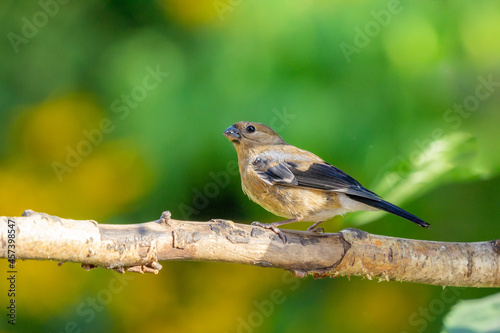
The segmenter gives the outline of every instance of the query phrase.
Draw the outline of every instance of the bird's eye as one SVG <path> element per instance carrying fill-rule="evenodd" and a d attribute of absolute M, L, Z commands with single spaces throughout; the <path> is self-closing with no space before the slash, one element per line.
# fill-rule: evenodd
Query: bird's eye
<path fill-rule="evenodd" d="M 256 131 L 255 127 L 252 125 L 250 125 L 246 128 L 247 132 L 252 133 Z"/>

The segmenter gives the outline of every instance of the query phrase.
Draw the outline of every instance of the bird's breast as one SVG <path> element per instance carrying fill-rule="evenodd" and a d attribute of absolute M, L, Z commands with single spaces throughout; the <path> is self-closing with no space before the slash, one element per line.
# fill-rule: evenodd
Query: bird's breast
<path fill-rule="evenodd" d="M 335 214 L 335 211 L 342 208 L 336 193 L 298 187 L 277 184 L 271 185 L 266 183 L 258 177 L 259 176 L 252 171 L 242 174 L 242 188 L 244 192 L 252 200 L 275 215 L 288 218 L 297 218 L 301 220 L 314 222 L 317 221 L 322 221 L 339 214 L 343 214 L 343 211 Z"/>

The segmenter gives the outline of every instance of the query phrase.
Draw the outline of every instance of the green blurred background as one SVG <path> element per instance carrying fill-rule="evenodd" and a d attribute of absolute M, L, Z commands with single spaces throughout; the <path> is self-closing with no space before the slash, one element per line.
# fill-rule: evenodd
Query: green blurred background
<path fill-rule="evenodd" d="M 395 216 L 373 213 L 358 213 L 324 223 L 328 233 L 353 225 L 369 232 L 401 237 L 445 241 L 483 241 L 500 237 L 498 194 L 500 163 L 499 135 L 500 115 L 500 3 L 496 1 L 469 2 L 465 1 L 282 1 L 256 2 L 240 0 L 76 1 L 7 1 L 1 3 L 0 86 L 0 216 L 19 216 L 26 208 L 75 219 L 93 219 L 102 223 L 138 223 L 157 219 L 163 210 L 170 210 L 174 218 L 205 221 L 211 218 L 226 218 L 245 223 L 257 220 L 269 222 L 280 219 L 248 200 L 241 191 L 239 175 L 232 170 L 236 155 L 232 146 L 222 135 L 223 129 L 242 119 L 270 124 L 290 143 L 314 152 L 358 179 L 364 185 L 431 223 L 433 230 L 425 230 Z M 445 288 L 396 282 L 380 283 L 355 277 L 319 280 L 295 278 L 279 270 L 214 263 L 165 262 L 159 276 L 120 274 L 102 269 L 85 272 L 77 264 L 27 261 L 18 263 L 17 331 L 78 332 L 102 331 L 199 332 L 437 332 L 448 309 L 460 299 L 477 298 L 494 293 L 494 289 Z M 0 330 L 11 330 L 4 317 L 0 323 Z M 305 229 L 308 224 L 296 224 L 290 227 Z M 7 294 L 4 278 L 0 293 Z"/>

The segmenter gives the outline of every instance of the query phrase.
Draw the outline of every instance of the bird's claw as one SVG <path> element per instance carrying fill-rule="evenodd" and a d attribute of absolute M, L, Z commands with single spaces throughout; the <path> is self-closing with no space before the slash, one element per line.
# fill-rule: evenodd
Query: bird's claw
<path fill-rule="evenodd" d="M 314 226 L 307 228 L 307 231 L 311 232 L 324 234 L 325 232 L 324 228 L 320 227 L 312 227 Z"/>
<path fill-rule="evenodd" d="M 283 244 L 286 244 L 287 242 L 287 238 L 285 234 L 278 228 L 271 223 L 268 224 L 259 222 L 257 221 L 255 221 L 251 223 L 251 225 L 260 227 L 271 230 L 278 235 L 283 242 Z"/>

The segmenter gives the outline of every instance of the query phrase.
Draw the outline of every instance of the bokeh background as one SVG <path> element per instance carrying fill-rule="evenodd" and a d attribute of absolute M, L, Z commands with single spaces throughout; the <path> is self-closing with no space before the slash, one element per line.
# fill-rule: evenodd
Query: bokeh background
<path fill-rule="evenodd" d="M 330 233 L 352 225 L 372 233 L 411 238 L 446 241 L 481 241 L 499 238 L 500 138 L 500 3 L 496 1 L 280 1 L 256 2 L 241 0 L 76 1 L 6 1 L 0 3 L 0 216 L 19 216 L 26 208 L 75 219 L 93 219 L 103 223 L 138 223 L 157 219 L 163 210 L 170 210 L 174 218 L 203 221 L 212 218 L 226 218 L 245 223 L 257 220 L 269 222 L 279 219 L 247 199 L 241 191 L 239 176 L 232 167 L 237 154 L 221 132 L 235 121 L 246 120 L 271 124 L 288 142 L 314 152 L 357 178 L 361 183 L 431 223 L 430 231 L 389 214 L 358 213 L 326 222 L 323 227 Z M 354 277 L 321 280 L 299 279 L 279 270 L 215 263 L 165 262 L 159 276 L 126 274 L 101 269 L 85 272 L 77 264 L 27 261 L 18 263 L 17 331 L 59 332 L 140 331 L 157 332 L 438 332 L 449 309 L 461 299 L 475 299 L 497 292 L 493 289 L 446 288 L 397 282 L 378 282 Z M 11 330 L 4 317 L 0 322 L 0 330 Z M 1 279 L 1 294 L 6 295 L 5 279 Z M 290 227 L 305 229 L 307 224 L 297 224 Z"/>

